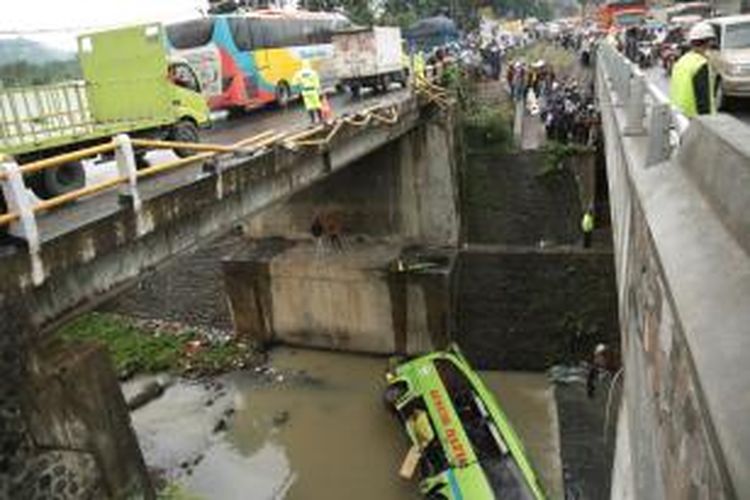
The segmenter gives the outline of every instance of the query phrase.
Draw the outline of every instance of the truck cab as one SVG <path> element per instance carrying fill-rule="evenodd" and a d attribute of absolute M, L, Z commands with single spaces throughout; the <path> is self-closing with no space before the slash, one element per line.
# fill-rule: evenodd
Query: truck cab
<path fill-rule="evenodd" d="M 84 80 L 50 85 L 0 89 L 0 153 L 14 157 L 16 163 L 23 164 L 78 151 L 84 148 L 108 142 L 113 136 L 124 133 L 136 137 L 171 139 L 184 142 L 199 142 L 199 128 L 210 123 L 209 108 L 200 93 L 200 84 L 189 65 L 182 61 L 169 61 L 164 30 L 161 25 L 152 23 L 81 35 L 77 40 L 79 61 Z M 81 160 L 72 160 L 57 167 L 40 170 L 25 176 L 25 182 L 39 198 L 49 199 L 85 186 L 85 172 Z M 186 156 L 190 151 L 176 150 L 177 155 Z M 145 151 L 137 150 L 137 158 L 143 159 Z"/>

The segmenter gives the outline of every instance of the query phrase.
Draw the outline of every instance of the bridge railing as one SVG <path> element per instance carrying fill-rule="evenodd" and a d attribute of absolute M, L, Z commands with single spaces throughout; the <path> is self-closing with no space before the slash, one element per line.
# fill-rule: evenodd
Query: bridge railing
<path fill-rule="evenodd" d="M 633 136 L 643 135 L 648 137 L 648 147 L 647 166 L 661 163 L 669 158 L 680 143 L 680 139 L 689 126 L 689 119 L 672 105 L 667 95 L 656 85 L 648 79 L 647 75 L 612 45 L 605 42 L 600 45 L 597 62 L 603 65 L 613 91 L 613 105 L 625 107 L 626 113 L 626 134 Z"/>
<path fill-rule="evenodd" d="M 37 217 L 44 213 L 106 191 L 117 190 L 120 201 L 131 208 L 136 215 L 140 214 L 142 205 L 139 182 L 147 178 L 201 163 L 208 172 L 217 174 L 217 189 L 221 189 L 219 161 L 226 158 L 251 157 L 276 145 L 292 150 L 307 147 L 325 148 L 343 129 L 395 125 L 400 119 L 397 105 L 379 102 L 350 114 L 343 115 L 329 122 L 309 127 L 301 131 L 280 132 L 269 130 L 230 145 L 191 143 L 133 138 L 125 134 L 120 134 L 107 143 L 20 165 L 12 157 L 0 155 L 0 187 L 7 208 L 5 213 L 0 213 L 0 229 L 25 241 L 31 257 L 32 278 L 35 284 L 41 284 L 45 279 L 39 255 L 41 244 Z M 24 180 L 25 176 L 56 168 L 68 163 L 110 154 L 114 154 L 117 173 L 114 177 L 49 199 L 38 200 L 31 195 Z M 191 156 L 140 169 L 136 165 L 135 148 L 152 149 L 184 149 L 196 153 Z M 445 99 L 435 85 L 425 82 L 415 87 L 418 93 L 425 96 L 428 101 L 441 105 Z"/>

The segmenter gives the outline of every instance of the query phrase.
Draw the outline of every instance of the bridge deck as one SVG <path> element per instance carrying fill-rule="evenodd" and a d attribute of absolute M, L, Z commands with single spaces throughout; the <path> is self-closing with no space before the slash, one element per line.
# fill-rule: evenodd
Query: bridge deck
<path fill-rule="evenodd" d="M 246 116 L 217 123 L 214 128 L 203 133 L 203 141 L 222 144 L 230 144 L 268 130 L 296 132 L 303 130 L 309 126 L 306 112 L 300 105 L 296 105 L 287 110 L 268 109 L 251 113 Z M 76 229 L 106 218 L 122 208 L 116 190 L 112 190 L 93 195 L 76 203 L 72 203 L 38 217 L 38 222 L 41 242 L 44 243 Z M 139 181 L 139 189 L 142 199 L 146 201 L 198 180 L 202 173 L 201 165 L 191 165 L 177 170 Z M 398 90 L 385 95 L 372 95 L 354 102 L 347 95 L 339 95 L 331 98 L 332 106 L 338 115 L 353 114 L 380 102 L 386 104 L 399 102 L 409 95 L 407 90 Z M 96 183 L 113 178 L 116 174 L 116 168 L 112 162 L 107 164 L 87 165 L 87 183 Z M 171 153 L 159 152 L 148 157 L 156 163 L 170 159 Z"/>

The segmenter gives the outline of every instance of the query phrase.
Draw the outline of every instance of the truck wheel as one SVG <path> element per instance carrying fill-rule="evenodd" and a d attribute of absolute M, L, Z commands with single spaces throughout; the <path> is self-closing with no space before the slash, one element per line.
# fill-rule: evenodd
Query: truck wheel
<path fill-rule="evenodd" d="M 389 90 L 391 83 L 391 76 L 389 75 L 383 75 L 380 81 L 380 91 L 383 93 L 387 93 Z"/>
<path fill-rule="evenodd" d="M 182 120 L 175 125 L 170 135 L 170 139 L 179 142 L 200 143 L 200 138 L 199 131 L 197 125 L 193 122 L 189 120 Z M 195 152 L 189 149 L 175 148 L 174 153 L 181 158 L 185 158 L 193 155 Z"/>
<path fill-rule="evenodd" d="M 277 84 L 275 93 L 277 105 L 281 108 L 285 108 L 288 106 L 291 99 L 291 91 L 289 86 L 286 82 L 282 81 Z"/>
<path fill-rule="evenodd" d="M 352 98 L 357 99 L 361 96 L 361 85 L 357 83 L 355 83 L 350 86 L 350 90 L 352 97 Z"/>
<path fill-rule="evenodd" d="M 49 168 L 35 174 L 29 178 L 27 184 L 38 197 L 42 199 L 49 199 L 85 187 L 85 172 L 82 163 L 78 161 L 67 163 L 55 168 Z"/>

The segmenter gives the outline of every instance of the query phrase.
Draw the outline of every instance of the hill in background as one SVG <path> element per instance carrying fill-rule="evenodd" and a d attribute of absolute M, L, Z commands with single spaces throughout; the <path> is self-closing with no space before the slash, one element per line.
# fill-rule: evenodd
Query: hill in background
<path fill-rule="evenodd" d="M 58 62 L 71 60 L 75 58 L 75 53 L 56 49 L 47 45 L 32 40 L 20 38 L 0 39 L 0 66 L 20 62 L 25 62 L 31 64 L 43 64 L 51 62 Z"/>

